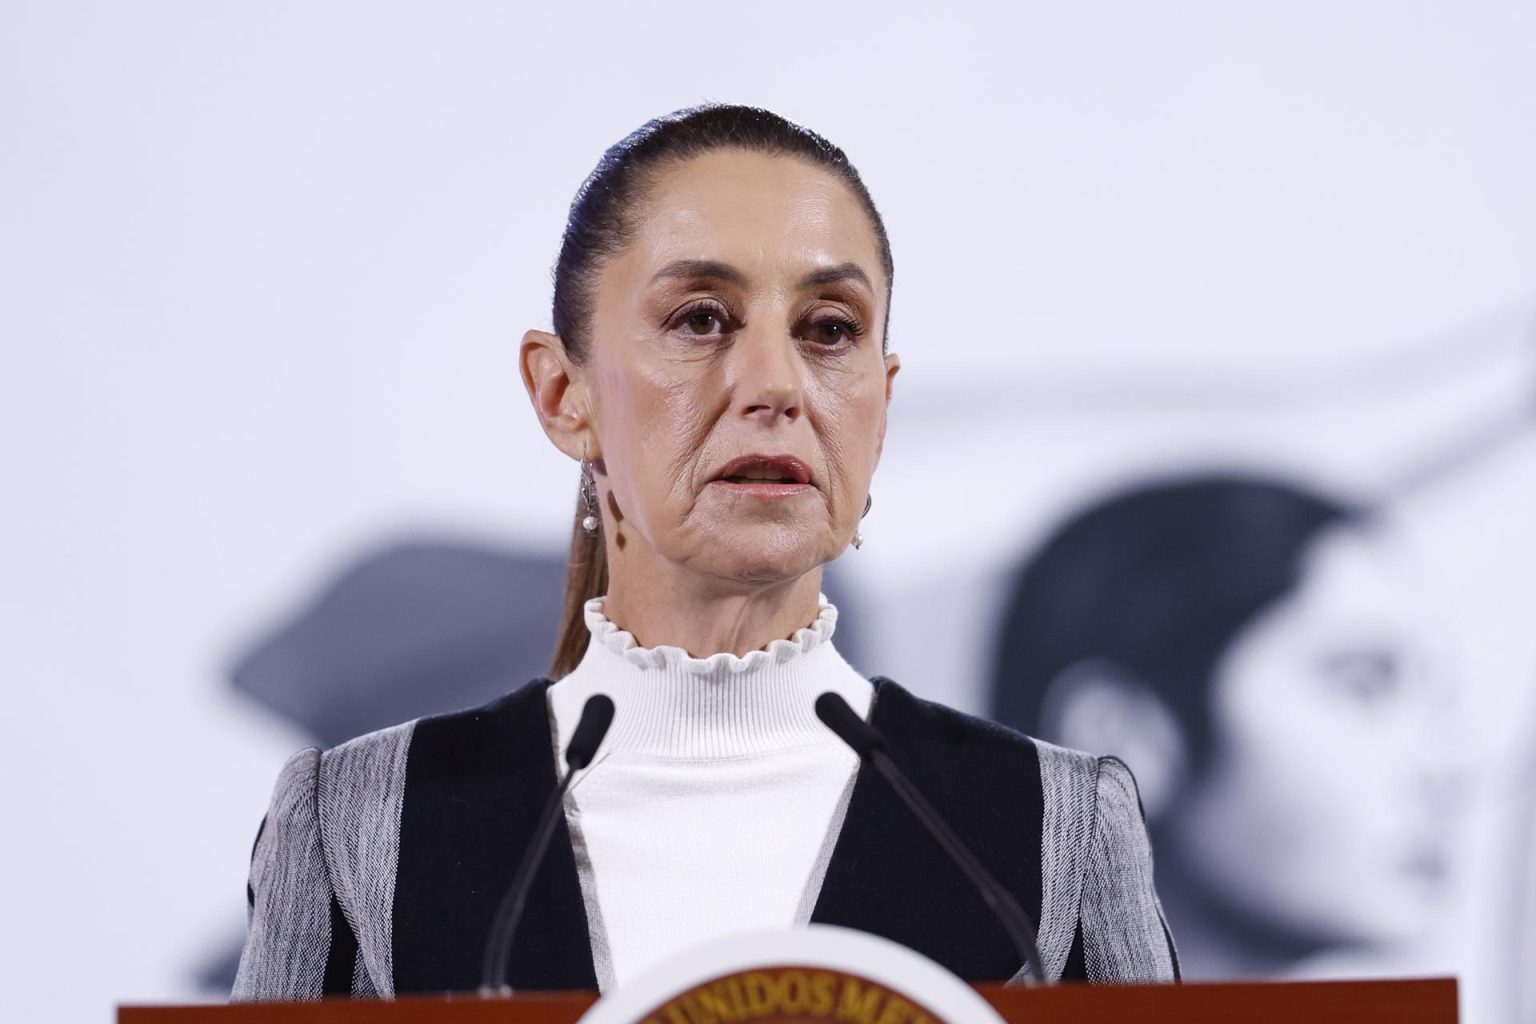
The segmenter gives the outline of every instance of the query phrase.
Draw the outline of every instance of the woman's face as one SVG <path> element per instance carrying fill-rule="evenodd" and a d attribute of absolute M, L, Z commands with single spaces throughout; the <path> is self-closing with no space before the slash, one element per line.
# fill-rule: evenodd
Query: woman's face
<path fill-rule="evenodd" d="M 1308 553 L 1302 584 L 1290 597 L 1261 616 L 1238 638 L 1219 667 L 1212 691 L 1213 755 L 1208 769 L 1172 814 L 1169 858 L 1178 858 L 1180 871 L 1232 916 L 1304 945 L 1383 941 L 1406 937 L 1422 928 L 1447 879 L 1447 821 L 1453 730 L 1448 716 L 1450 692 L 1430 663 L 1432 626 L 1420 620 L 1401 580 L 1368 537 L 1351 529 L 1324 535 Z"/>
<path fill-rule="evenodd" d="M 887 285 L 871 220 L 853 193 L 834 175 L 795 158 L 723 149 L 659 168 L 634 212 L 630 242 L 598 274 L 586 362 L 577 371 L 587 398 L 610 565 L 641 569 L 662 562 L 733 582 L 763 582 L 796 578 L 842 553 L 857 526 L 882 447 L 896 357 L 882 354 Z"/>

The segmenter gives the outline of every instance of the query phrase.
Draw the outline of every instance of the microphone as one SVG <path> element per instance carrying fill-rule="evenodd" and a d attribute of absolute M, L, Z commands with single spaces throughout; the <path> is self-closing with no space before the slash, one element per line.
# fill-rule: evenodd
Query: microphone
<path fill-rule="evenodd" d="M 510 996 L 513 992 L 506 981 L 513 938 L 527 901 L 536 871 L 547 850 L 563 807 L 563 800 L 576 772 L 589 765 L 612 722 L 615 710 L 613 701 L 607 695 L 597 694 L 586 700 L 577 726 L 565 751 L 567 770 L 545 804 L 532 840 L 494 917 L 486 939 L 480 993 L 482 997 Z"/>
<path fill-rule="evenodd" d="M 911 811 L 970 880 L 1007 932 L 1017 952 L 1038 981 L 1044 982 L 1046 977 L 1037 943 L 1037 928 L 1009 891 L 988 871 L 888 755 L 884 738 L 852 709 L 840 695 L 830 691 L 821 694 L 815 701 L 815 710 L 819 719 L 863 760 L 872 765 L 888 782 Z"/>

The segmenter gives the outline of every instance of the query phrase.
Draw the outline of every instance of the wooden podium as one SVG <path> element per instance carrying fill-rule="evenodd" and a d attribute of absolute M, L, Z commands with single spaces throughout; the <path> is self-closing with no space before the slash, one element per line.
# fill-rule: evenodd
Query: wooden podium
<path fill-rule="evenodd" d="M 1413 980 L 1123 986 L 1064 985 L 1038 988 L 978 986 L 977 990 L 1007 1021 L 1040 1024 L 1111 1024 L 1118 1022 L 1201 1024 L 1453 1024 L 1457 1019 L 1457 982 L 1452 978 Z M 533 994 L 489 1001 L 469 995 L 376 1001 L 330 1000 L 308 1003 L 259 1003 L 162 1007 L 120 1006 L 117 1024 L 189 1024 L 194 1021 L 215 1024 L 574 1024 L 595 1001 L 595 995 Z"/>

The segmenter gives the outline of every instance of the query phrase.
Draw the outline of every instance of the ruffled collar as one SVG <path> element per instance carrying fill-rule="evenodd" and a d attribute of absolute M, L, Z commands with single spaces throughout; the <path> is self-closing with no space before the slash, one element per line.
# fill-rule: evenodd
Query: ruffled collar
<path fill-rule="evenodd" d="M 603 611 L 605 597 L 592 598 L 584 604 L 584 619 L 594 641 L 640 669 L 668 669 L 700 676 L 733 676 L 760 670 L 772 665 L 781 665 L 831 640 L 836 628 L 838 610 L 822 594 L 818 594 L 818 616 L 809 626 L 800 628 L 788 639 L 776 639 L 764 647 L 740 656 L 725 651 L 703 658 L 696 658 L 680 647 L 664 645 L 649 648 L 640 646 L 634 636 L 607 618 Z"/>
<path fill-rule="evenodd" d="M 869 710 L 873 685 L 845 661 L 832 642 L 838 612 L 823 594 L 815 620 L 788 639 L 779 639 L 743 656 L 724 652 L 697 659 L 677 646 L 640 647 L 633 635 L 605 617 L 602 597 L 586 602 L 583 614 L 592 638 L 578 667 L 548 690 L 560 750 L 568 741 L 586 699 L 597 692 L 609 695 L 617 705 L 614 723 L 600 751 L 667 759 L 714 760 L 758 756 L 815 744 L 840 743 L 815 717 L 814 700 L 825 691 L 839 692 L 861 716 Z"/>

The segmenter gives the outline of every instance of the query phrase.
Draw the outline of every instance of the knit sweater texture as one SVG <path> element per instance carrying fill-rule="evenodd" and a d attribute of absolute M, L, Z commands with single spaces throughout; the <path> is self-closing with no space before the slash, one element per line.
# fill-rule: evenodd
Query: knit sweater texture
<path fill-rule="evenodd" d="M 841 694 L 861 717 L 868 717 L 873 686 L 844 659 L 832 643 L 838 610 L 822 596 L 814 622 L 743 657 L 723 652 L 700 659 L 675 646 L 640 647 L 634 636 L 604 616 L 604 598 L 592 599 L 583 610 L 592 637 L 582 662 L 547 691 L 557 758 L 572 736 L 586 699 L 601 692 L 615 701 L 615 720 L 594 761 L 574 779 L 564 808 L 590 926 L 594 967 L 603 991 L 632 979 L 669 955 L 728 934 L 804 924 L 810 919 L 857 773 L 858 758 L 815 717 L 814 700 L 826 690 Z"/>

